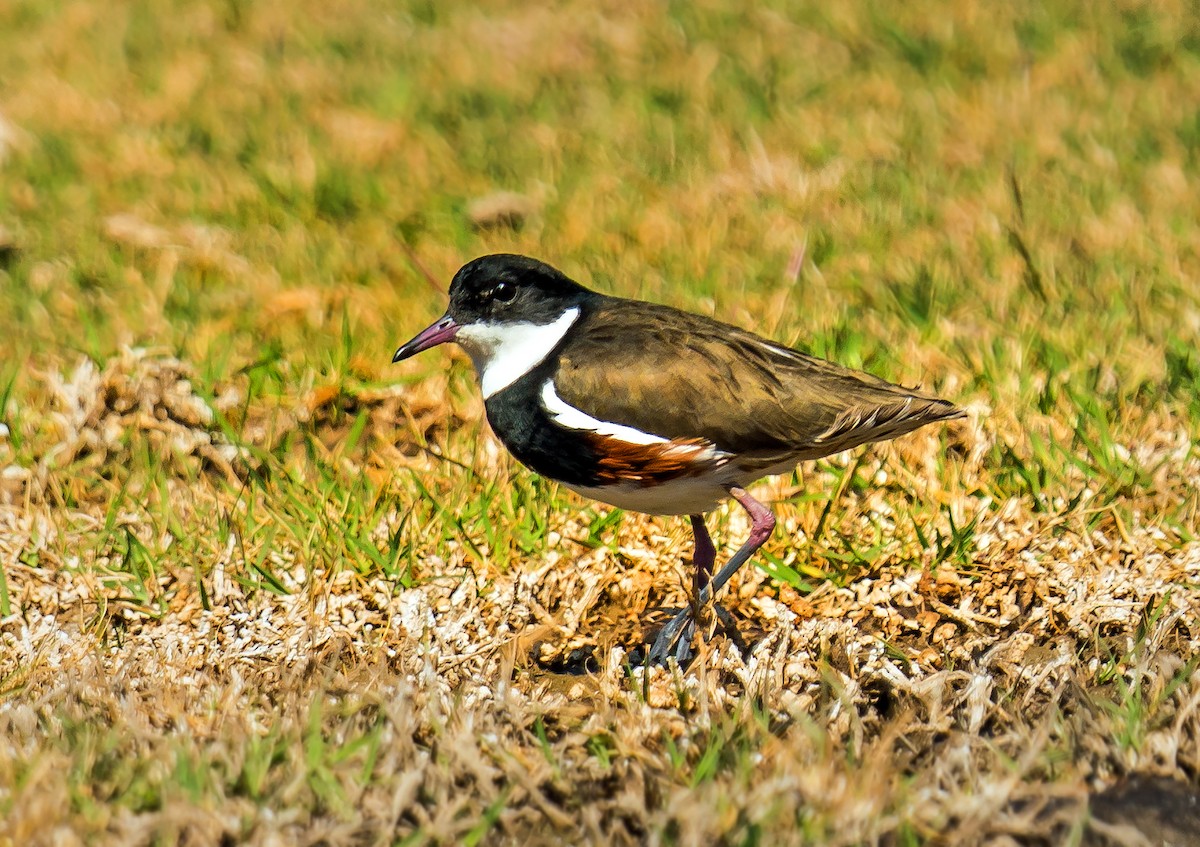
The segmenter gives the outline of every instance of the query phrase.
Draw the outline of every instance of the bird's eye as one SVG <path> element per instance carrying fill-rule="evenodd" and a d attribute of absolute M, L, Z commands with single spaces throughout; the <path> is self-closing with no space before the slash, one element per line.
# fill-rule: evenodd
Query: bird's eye
<path fill-rule="evenodd" d="M 517 291 L 515 285 L 507 282 L 498 282 L 492 290 L 492 297 L 495 301 L 502 302 L 510 302 L 515 298 Z"/>

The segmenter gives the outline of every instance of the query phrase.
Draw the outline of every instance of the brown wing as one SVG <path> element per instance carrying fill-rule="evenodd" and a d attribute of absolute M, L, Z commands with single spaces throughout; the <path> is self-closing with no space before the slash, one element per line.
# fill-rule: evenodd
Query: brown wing
<path fill-rule="evenodd" d="M 816 458 L 869 442 L 895 437 L 930 422 L 962 416 L 962 412 L 946 401 L 770 342 L 744 331 L 704 317 L 653 304 L 606 298 L 594 313 L 597 319 L 583 322 L 560 358 L 556 390 L 565 401 L 596 418 L 612 421 L 669 439 L 704 439 L 724 451 L 768 457 Z"/>

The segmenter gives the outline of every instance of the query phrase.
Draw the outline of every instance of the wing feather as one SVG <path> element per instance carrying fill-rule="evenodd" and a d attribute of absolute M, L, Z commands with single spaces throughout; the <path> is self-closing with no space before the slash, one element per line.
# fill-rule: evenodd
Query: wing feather
<path fill-rule="evenodd" d="M 653 304 L 606 298 L 597 307 L 595 320 L 581 321 L 570 344 L 559 356 L 556 387 L 563 400 L 597 418 L 621 424 L 670 440 L 703 439 L 723 451 L 765 457 L 817 458 L 868 442 L 892 438 L 931 422 L 963 415 L 954 405 L 915 389 L 906 388 L 766 340 L 718 321 Z"/>

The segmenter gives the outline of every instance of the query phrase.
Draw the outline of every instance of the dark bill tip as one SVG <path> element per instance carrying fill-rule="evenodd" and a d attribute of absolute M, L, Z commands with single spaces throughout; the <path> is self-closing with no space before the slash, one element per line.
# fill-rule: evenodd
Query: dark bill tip
<path fill-rule="evenodd" d="M 393 363 L 399 362 L 427 349 L 454 339 L 460 327 L 448 314 L 444 316 L 397 349 L 392 359 Z"/>

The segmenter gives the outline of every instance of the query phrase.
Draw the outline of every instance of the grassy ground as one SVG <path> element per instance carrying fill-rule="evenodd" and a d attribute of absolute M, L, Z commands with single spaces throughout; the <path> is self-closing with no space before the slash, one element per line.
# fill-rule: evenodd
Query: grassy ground
<path fill-rule="evenodd" d="M 1187 811 L 1200 783 L 1200 552 L 1198 511 L 1200 379 L 1200 28 L 1190 3 L 604 4 L 438 3 L 16 0 L 0 13 L 0 844 L 810 843 L 814 844 L 1198 843 Z M 663 606 L 680 605 L 689 552 L 685 522 L 618 513 L 581 501 L 515 466 L 488 433 L 468 362 L 447 350 L 393 368 L 390 353 L 445 305 L 417 265 L 445 281 L 464 260 L 497 249 L 537 254 L 594 287 L 707 312 L 883 376 L 933 387 L 971 410 L 970 421 L 812 465 L 763 485 L 782 526 L 729 594 L 751 647 L 715 637 L 687 673 L 630 668 L 624 659 Z M 737 508 L 709 520 L 730 551 L 748 527 Z"/>

